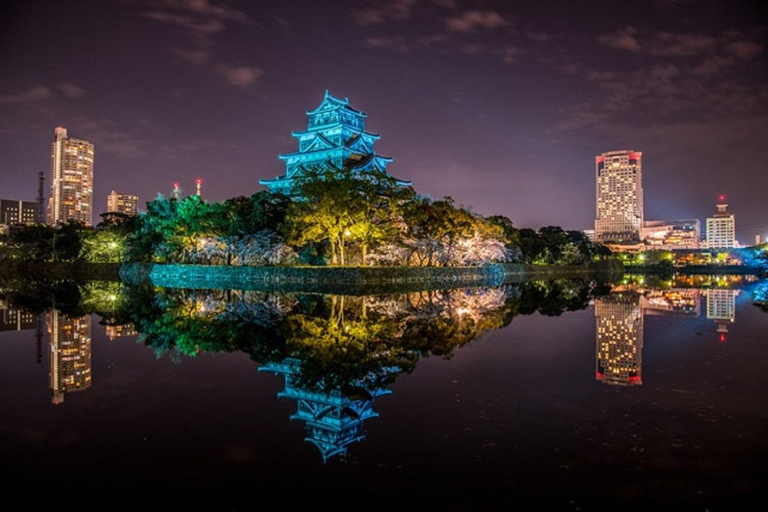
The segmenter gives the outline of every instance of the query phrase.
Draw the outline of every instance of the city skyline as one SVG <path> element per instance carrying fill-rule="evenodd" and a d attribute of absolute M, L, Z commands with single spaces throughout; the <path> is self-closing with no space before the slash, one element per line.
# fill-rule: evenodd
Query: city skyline
<path fill-rule="evenodd" d="M 303 110 L 328 88 L 335 97 L 349 97 L 371 116 L 370 131 L 384 135 L 376 149 L 395 158 L 389 171 L 435 199 L 448 194 L 482 214 L 507 214 L 520 228 L 562 224 L 567 229 L 588 229 L 594 218 L 593 156 L 614 148 L 633 147 L 644 154 L 647 219 L 704 219 L 710 212 L 713 198 L 725 193 L 739 217 L 737 236 L 744 243 L 768 232 L 768 207 L 759 198 L 768 180 L 761 168 L 768 155 L 762 140 L 767 130 L 765 29 L 757 10 L 747 3 L 724 7 L 709 1 L 660 1 L 638 11 L 598 5 L 610 23 L 594 23 L 595 2 L 587 6 L 556 2 L 519 9 L 501 2 L 331 2 L 322 6 L 297 2 L 274 3 L 272 10 L 245 2 L 169 1 L 157 2 L 47 4 L 35 1 L 3 9 L 0 142 L 6 160 L 0 178 L 3 197 L 31 201 L 36 195 L 36 173 L 47 168 L 46 149 L 53 126 L 65 126 L 100 149 L 94 201 L 100 206 L 110 189 L 129 190 L 146 199 L 169 193 L 175 181 L 191 192 L 198 175 L 206 181 L 206 199 L 220 200 L 260 189 L 257 180 L 275 177 L 284 170 L 276 155 L 296 150 L 290 132 L 304 123 Z M 74 20 L 94 26 L 89 32 L 70 35 L 67 52 L 52 52 L 40 35 Z"/>

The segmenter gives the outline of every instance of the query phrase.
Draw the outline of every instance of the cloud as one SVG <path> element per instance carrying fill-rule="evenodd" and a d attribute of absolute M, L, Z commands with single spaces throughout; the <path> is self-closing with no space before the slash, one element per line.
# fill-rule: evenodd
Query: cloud
<path fill-rule="evenodd" d="M 201 65 L 210 61 L 212 54 L 210 50 L 206 48 L 194 49 L 172 48 L 171 51 L 174 55 L 186 61 L 196 65 Z"/>
<path fill-rule="evenodd" d="M 451 32 L 464 33 L 474 32 L 478 30 L 492 30 L 511 25 L 511 22 L 504 16 L 495 11 L 468 10 L 457 16 L 446 19 L 446 29 Z"/>
<path fill-rule="evenodd" d="M 603 35 L 598 37 L 598 42 L 602 44 L 616 49 L 620 49 L 633 52 L 639 52 L 641 48 L 636 36 L 638 31 L 632 27 L 628 26 L 624 28 L 616 30 L 613 34 Z"/>
<path fill-rule="evenodd" d="M 231 85 L 244 88 L 250 87 L 258 81 L 264 74 L 263 70 L 254 66 L 240 66 L 234 67 L 220 66 L 218 69 L 219 74 L 225 78 Z"/>
<path fill-rule="evenodd" d="M 66 96 L 71 99 L 78 99 L 86 95 L 89 92 L 77 85 L 70 82 L 65 82 L 59 84 L 56 86 L 62 94 Z"/>
<path fill-rule="evenodd" d="M 0 95 L 0 104 L 5 105 L 28 104 L 35 103 L 50 98 L 52 95 L 51 91 L 47 87 L 37 84 L 39 85 L 34 86 L 28 90 L 16 94 L 4 95 Z"/>
<path fill-rule="evenodd" d="M 417 4 L 417 0 L 390 0 L 384 1 L 376 2 L 374 6 L 369 7 L 354 12 L 353 17 L 355 21 L 358 25 L 365 26 L 380 24 L 390 21 L 401 21 L 410 19 Z"/>
<path fill-rule="evenodd" d="M 505 64 L 510 65 L 514 62 L 516 58 L 521 52 L 515 46 L 508 45 L 501 51 L 502 60 Z"/>
<path fill-rule="evenodd" d="M 748 60 L 763 51 L 763 47 L 753 42 L 745 40 L 739 40 L 730 43 L 725 46 L 726 50 L 742 60 Z"/>
<path fill-rule="evenodd" d="M 140 158 L 146 156 L 151 145 L 149 140 L 134 135 L 124 130 L 114 120 L 107 118 L 77 118 L 73 124 L 77 126 L 77 130 L 83 138 L 93 142 L 97 153 L 104 153 L 113 155 L 119 158 L 129 159 Z"/>
<path fill-rule="evenodd" d="M 370 37 L 365 40 L 366 45 L 372 48 L 383 48 L 403 52 L 410 51 L 412 46 L 404 36 L 397 36 L 393 37 Z"/>
<path fill-rule="evenodd" d="M 175 46 L 169 50 L 174 56 L 193 65 L 204 66 L 223 78 L 231 85 L 245 89 L 256 83 L 264 73 L 259 67 L 251 65 L 214 64 L 215 58 L 213 38 L 226 32 L 229 25 L 234 23 L 238 24 L 251 25 L 255 23 L 247 14 L 222 2 L 212 2 L 208 0 L 159 0 L 151 3 L 151 8 L 142 12 L 142 16 L 155 21 L 184 28 L 190 38 L 188 47 Z"/>
<path fill-rule="evenodd" d="M 191 33 L 197 36 L 206 37 L 224 30 L 225 26 L 222 21 L 214 18 L 200 20 L 191 16 L 155 11 L 143 12 L 143 16 L 160 22 L 177 25 L 187 29 Z"/>

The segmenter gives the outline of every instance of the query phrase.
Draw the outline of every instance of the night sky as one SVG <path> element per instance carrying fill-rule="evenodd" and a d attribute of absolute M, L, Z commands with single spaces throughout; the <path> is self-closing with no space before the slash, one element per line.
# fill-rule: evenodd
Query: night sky
<path fill-rule="evenodd" d="M 382 135 L 376 151 L 395 160 L 387 170 L 435 199 L 446 195 L 482 214 L 507 214 L 519 228 L 556 224 L 571 229 L 592 228 L 595 211 L 594 156 L 608 150 L 633 149 L 643 152 L 645 219 L 704 218 L 712 212 L 718 195 L 725 194 L 736 216 L 737 234 L 742 243 L 753 243 L 755 233 L 768 236 L 768 49 L 768 22 L 758 2 L 676 0 L 636 2 L 393 0 L 370 2 L 336 1 L 157 0 L 153 1 L 27 1 L 5 2 L 0 14 L 0 198 L 35 200 L 37 172 L 49 173 L 50 144 L 55 126 L 67 126 L 70 137 L 88 139 L 96 145 L 94 213 L 103 212 L 110 189 L 140 195 L 142 204 L 178 181 L 189 194 L 197 176 L 204 180 L 203 197 L 218 200 L 259 190 L 258 180 L 285 172 L 276 154 L 296 151 L 291 131 L 306 128 L 305 111 L 318 106 L 326 88 L 368 114 L 368 130 Z"/>

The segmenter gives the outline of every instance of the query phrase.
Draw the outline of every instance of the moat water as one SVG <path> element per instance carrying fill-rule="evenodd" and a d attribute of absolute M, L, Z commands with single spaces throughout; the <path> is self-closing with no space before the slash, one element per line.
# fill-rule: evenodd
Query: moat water
<path fill-rule="evenodd" d="M 0 285 L 0 458 L 4 467 L 6 498 L 19 497 L 28 503 L 101 509 L 141 506 L 150 509 L 251 510 L 277 503 L 290 508 L 331 505 L 338 510 L 382 509 L 424 503 L 432 509 L 470 510 L 541 506 L 567 510 L 664 506 L 687 510 L 729 510 L 763 496 L 768 479 L 768 313 L 753 303 L 767 285 L 752 278 L 719 276 L 657 280 L 638 277 L 611 284 L 564 280 L 503 287 L 406 293 L 388 296 L 328 296 L 312 294 L 127 288 L 115 283 L 33 283 Z"/>

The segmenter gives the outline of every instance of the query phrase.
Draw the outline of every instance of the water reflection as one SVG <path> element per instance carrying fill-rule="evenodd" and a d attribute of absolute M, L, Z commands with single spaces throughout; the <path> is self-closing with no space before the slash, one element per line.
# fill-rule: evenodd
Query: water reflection
<path fill-rule="evenodd" d="M 92 384 L 92 350 L 91 315 L 87 315 L 77 318 L 70 318 L 57 311 L 52 311 L 47 316 L 50 345 L 50 373 L 51 401 L 55 406 L 63 403 L 65 394 L 87 390 Z"/>
<path fill-rule="evenodd" d="M 283 377 L 284 387 L 277 397 L 295 401 L 296 409 L 290 419 L 304 423 L 305 440 L 315 445 L 324 461 L 347 452 L 350 446 L 365 439 L 365 422 L 378 416 L 374 409 L 375 399 L 391 392 L 387 389 L 401 374 L 412 372 L 420 358 L 435 356 L 450 358 L 455 351 L 490 331 L 508 326 L 516 316 L 536 313 L 553 316 L 594 306 L 596 340 L 595 371 L 597 381 L 612 386 L 640 386 L 643 382 L 644 316 L 668 315 L 699 318 L 706 297 L 706 317 L 716 322 L 722 339 L 735 318 L 735 299 L 740 290 L 727 287 L 741 285 L 750 279 L 653 281 L 647 278 L 629 278 L 613 286 L 580 280 L 559 280 L 498 287 L 415 292 L 377 296 L 349 296 L 233 290 L 200 290 L 131 288 L 115 283 L 90 283 L 81 286 L 71 283 L 40 284 L 7 291 L 1 297 L 3 326 L 42 330 L 39 321 L 44 310 L 50 344 L 50 385 L 53 404 L 62 404 L 66 395 L 92 387 L 92 313 L 99 314 L 109 340 L 134 337 L 161 356 L 194 357 L 204 352 L 245 352 L 260 371 Z"/>

